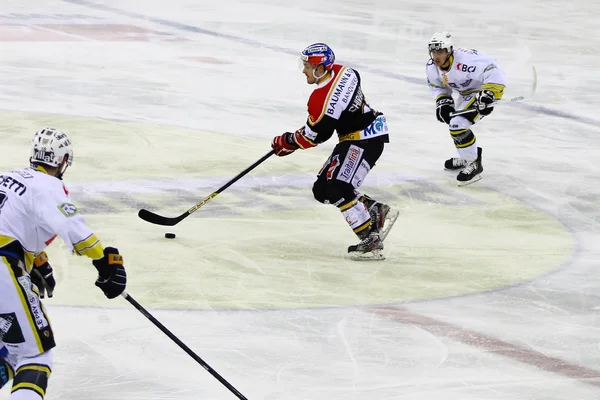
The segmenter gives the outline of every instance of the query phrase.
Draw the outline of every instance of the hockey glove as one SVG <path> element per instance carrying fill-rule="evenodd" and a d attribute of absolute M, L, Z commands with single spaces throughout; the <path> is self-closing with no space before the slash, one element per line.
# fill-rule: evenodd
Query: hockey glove
<path fill-rule="evenodd" d="M 449 96 L 440 96 L 436 101 L 436 114 L 438 121 L 444 123 L 449 124 L 451 119 L 450 114 L 455 112 L 454 104 L 454 100 Z"/>
<path fill-rule="evenodd" d="M 494 109 L 492 105 L 495 99 L 495 96 L 493 92 L 489 90 L 483 90 L 478 92 L 476 96 L 476 100 L 475 105 L 481 115 L 486 116 L 490 114 Z"/>
<path fill-rule="evenodd" d="M 280 157 L 288 155 L 292 153 L 299 148 L 295 142 L 293 138 L 295 133 L 287 132 L 283 134 L 274 138 L 273 138 L 271 146 L 274 151 L 275 149 L 275 154 Z"/>
<path fill-rule="evenodd" d="M 123 266 L 123 259 L 116 248 L 108 247 L 104 249 L 104 257 L 91 261 L 98 271 L 99 275 L 95 283 L 104 293 L 107 298 L 111 299 L 120 295 L 126 289 L 126 272 Z"/>
<path fill-rule="evenodd" d="M 53 292 L 56 285 L 56 282 L 53 276 L 53 270 L 48 261 L 48 256 L 43 250 L 34 260 L 34 264 L 30 274 L 31 282 L 38 287 L 40 298 L 44 299 L 46 292 L 49 298 L 53 297 Z"/>

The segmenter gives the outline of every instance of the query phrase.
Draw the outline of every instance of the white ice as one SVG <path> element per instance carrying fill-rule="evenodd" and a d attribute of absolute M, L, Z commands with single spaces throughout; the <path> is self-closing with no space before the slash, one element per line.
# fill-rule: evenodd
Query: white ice
<path fill-rule="evenodd" d="M 64 129 L 75 142 L 75 162 L 65 179 L 73 197 L 105 245 L 116 245 L 124 255 L 129 275 L 128 291 L 248 399 L 288 400 L 307 399 L 589 400 L 600 398 L 600 274 L 599 270 L 600 135 L 597 21 L 600 5 L 586 1 L 446 1 L 370 0 L 242 1 L 26 0 L 0 3 L 0 170 L 27 166 L 30 137 L 46 124 Z M 388 116 L 392 140 L 362 190 L 398 208 L 402 214 L 386 242 L 386 262 L 360 264 L 346 259 L 345 248 L 356 240 L 337 210 L 312 200 L 311 183 L 335 142 L 284 158 L 272 158 L 172 229 L 152 225 L 136 217 L 140 207 L 171 216 L 181 214 L 270 150 L 270 138 L 303 125 L 310 88 L 298 69 L 298 53 L 311 42 L 328 42 L 341 62 L 358 68 L 368 102 Z M 107 300 L 93 285 L 96 273 L 89 261 L 71 256 L 59 241 L 48 249 L 59 281 L 55 297 L 45 301 L 58 341 L 47 399 L 235 399 L 233 395 L 123 299 Z M 484 179 L 470 187 L 457 188 L 454 174 L 441 170 L 442 162 L 455 153 L 445 126 L 437 122 L 424 74 L 428 39 L 436 30 L 451 30 L 459 47 L 476 48 L 497 57 L 509 73 L 508 98 L 529 92 L 533 64 L 538 72 L 537 95 L 518 105 L 500 108 L 474 128 L 484 152 Z M 171 242 L 163 237 L 170 230 L 179 236 Z M 9 399 L 9 388 L 2 389 L 0 399 Z"/>

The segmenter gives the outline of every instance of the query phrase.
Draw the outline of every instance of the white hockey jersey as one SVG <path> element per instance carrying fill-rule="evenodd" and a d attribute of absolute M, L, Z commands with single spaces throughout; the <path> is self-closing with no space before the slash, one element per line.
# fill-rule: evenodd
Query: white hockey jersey
<path fill-rule="evenodd" d="M 27 168 L 6 173 L 0 175 L 0 248 L 16 240 L 20 243 L 24 251 L 26 267 L 29 272 L 35 256 L 45 249 L 58 235 L 69 245 L 76 254 L 85 255 L 93 259 L 103 258 L 103 248 L 95 234 L 88 228 L 82 216 L 75 205 L 71 203 L 68 191 L 61 180 L 37 169 Z"/>
<path fill-rule="evenodd" d="M 442 70 L 434 64 L 431 58 L 426 67 L 428 83 L 433 95 L 436 100 L 441 96 L 452 96 L 452 90 L 458 91 L 463 98 L 481 90 L 487 89 L 492 91 L 498 100 L 502 97 L 507 81 L 506 75 L 495 59 L 473 49 L 468 49 L 456 48 L 450 58 L 450 68 L 446 71 Z"/>

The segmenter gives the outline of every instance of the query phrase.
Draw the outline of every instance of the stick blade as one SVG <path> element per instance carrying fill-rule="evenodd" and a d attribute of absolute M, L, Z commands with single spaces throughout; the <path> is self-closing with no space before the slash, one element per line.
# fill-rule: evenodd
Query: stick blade
<path fill-rule="evenodd" d="M 139 218 L 151 223 L 154 224 L 166 226 L 172 226 L 177 224 L 181 220 L 178 218 L 170 218 L 159 215 L 152 212 L 144 209 L 140 209 L 138 213 Z"/>

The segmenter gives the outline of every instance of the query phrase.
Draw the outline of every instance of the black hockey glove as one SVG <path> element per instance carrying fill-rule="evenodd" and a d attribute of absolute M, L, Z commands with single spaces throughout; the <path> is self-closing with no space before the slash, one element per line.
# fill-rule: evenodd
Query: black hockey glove
<path fill-rule="evenodd" d="M 127 281 L 126 274 L 123 264 L 123 259 L 116 248 L 108 247 L 104 249 L 104 258 L 91 261 L 98 271 L 99 275 L 95 283 L 104 293 L 107 298 L 111 299 L 117 297 L 125 290 Z"/>
<path fill-rule="evenodd" d="M 438 121 L 444 123 L 449 124 L 451 119 L 450 114 L 455 112 L 454 104 L 454 100 L 449 96 L 440 96 L 436 101 L 436 114 Z"/>
<path fill-rule="evenodd" d="M 48 261 L 47 253 L 43 251 L 34 258 L 34 264 L 30 274 L 31 282 L 38 287 L 40 298 L 44 299 L 46 292 L 49 298 L 53 297 L 53 292 L 56 285 L 56 282 L 53 276 L 53 270 Z"/>
<path fill-rule="evenodd" d="M 489 90 L 483 90 L 478 92 L 476 96 L 476 100 L 475 105 L 481 115 L 486 116 L 490 114 L 494 110 L 493 106 L 489 106 L 495 101 L 495 96 L 493 92 Z"/>

